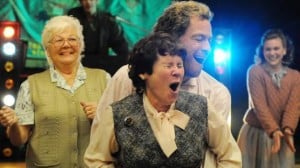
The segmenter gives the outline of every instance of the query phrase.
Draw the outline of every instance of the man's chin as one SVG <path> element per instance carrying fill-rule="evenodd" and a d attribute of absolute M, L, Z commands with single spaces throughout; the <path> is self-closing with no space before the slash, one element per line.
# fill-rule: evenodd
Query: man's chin
<path fill-rule="evenodd" d="M 199 76 L 201 72 L 201 68 L 200 70 L 190 72 L 186 72 L 184 75 L 185 80 L 187 78 L 194 78 Z"/>
<path fill-rule="evenodd" d="M 203 64 L 205 60 L 204 58 L 200 57 L 194 57 L 196 61 L 200 64 Z"/>

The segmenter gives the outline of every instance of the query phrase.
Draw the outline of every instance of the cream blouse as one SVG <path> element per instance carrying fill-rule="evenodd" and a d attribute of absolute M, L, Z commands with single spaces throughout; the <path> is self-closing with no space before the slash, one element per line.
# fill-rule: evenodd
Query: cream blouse
<path fill-rule="evenodd" d="M 114 157 L 111 155 L 119 150 L 114 131 L 114 124 L 112 107 L 110 106 L 100 113 L 99 126 L 96 130 L 90 130 L 94 137 L 100 138 L 97 141 L 92 139 L 85 153 L 84 160 L 88 167 L 94 168 L 103 167 L 109 167 L 113 168 Z M 175 134 L 174 127 L 177 126 L 184 130 L 189 121 L 190 117 L 182 112 L 175 109 L 174 110 L 175 104 L 172 104 L 170 109 L 166 112 L 162 112 L 158 113 L 150 103 L 147 97 L 144 94 L 143 99 L 143 103 L 148 121 L 161 148 L 168 158 L 177 148 L 175 140 Z M 219 168 L 226 167 L 237 168 L 241 167 L 241 153 L 227 125 L 226 121 L 219 116 L 214 111 L 210 111 L 208 114 L 209 141 L 208 143 L 210 150 L 216 154 L 217 162 Z"/>

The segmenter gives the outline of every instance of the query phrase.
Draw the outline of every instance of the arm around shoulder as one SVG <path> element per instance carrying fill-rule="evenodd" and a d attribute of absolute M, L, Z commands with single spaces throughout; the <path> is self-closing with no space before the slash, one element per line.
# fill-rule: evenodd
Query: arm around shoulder
<path fill-rule="evenodd" d="M 113 168 L 114 166 L 113 161 L 114 163 L 114 159 L 111 153 L 115 153 L 118 149 L 118 145 L 115 138 L 114 129 L 114 124 L 112 110 L 111 106 L 110 106 L 100 113 L 100 117 L 98 123 L 92 127 L 89 145 L 88 146 L 85 152 L 84 159 L 85 164 L 90 168 L 99 168 L 97 167 Z"/>
<path fill-rule="evenodd" d="M 209 131 L 208 146 L 209 150 L 213 152 L 215 154 L 216 158 L 216 163 L 218 168 L 241 168 L 242 166 L 241 152 L 225 120 L 222 119 L 217 113 L 213 111 L 209 111 L 208 116 L 208 127 Z"/>

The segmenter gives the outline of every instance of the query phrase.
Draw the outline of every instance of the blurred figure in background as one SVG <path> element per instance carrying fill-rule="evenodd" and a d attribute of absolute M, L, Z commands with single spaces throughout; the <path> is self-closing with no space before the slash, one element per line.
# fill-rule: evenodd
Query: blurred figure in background
<path fill-rule="evenodd" d="M 103 70 L 97 69 L 84 68 L 81 63 L 81 53 L 84 49 L 84 45 L 82 31 L 82 27 L 76 18 L 68 16 L 58 16 L 49 20 L 45 26 L 42 35 L 42 42 L 49 65 L 49 69 L 43 72 L 32 75 L 22 83 L 18 95 L 15 110 L 5 106 L 0 109 L 0 121 L 3 126 L 7 127 L 8 136 L 12 144 L 18 146 L 27 143 L 26 159 L 26 167 L 84 167 L 83 156 L 89 141 L 90 135 L 90 127 L 96 111 L 97 102 L 101 96 L 110 78 L 109 74 Z"/>
<path fill-rule="evenodd" d="M 270 29 L 265 32 L 261 39 L 261 43 L 259 44 L 255 58 L 255 64 L 248 69 L 247 80 L 249 107 L 244 117 L 244 124 L 241 129 L 239 134 L 238 141 L 239 146 L 242 152 L 243 168 L 291 168 L 295 166 L 295 149 L 293 137 L 298 123 L 300 111 L 300 76 L 299 72 L 288 67 L 292 63 L 294 55 L 294 47 L 292 42 L 280 29 Z"/>
<path fill-rule="evenodd" d="M 126 40 L 123 35 L 123 31 L 116 21 L 115 17 L 109 13 L 101 11 L 97 7 L 98 0 L 79 0 L 81 6 L 73 8 L 68 11 L 68 15 L 72 15 L 78 19 L 83 27 L 83 31 L 85 46 L 84 56 L 81 63 L 85 66 L 93 68 L 101 68 L 106 70 L 112 75 L 118 68 L 127 63 L 128 55 L 128 45 Z M 110 56 L 110 48 L 117 55 L 115 56 Z"/>

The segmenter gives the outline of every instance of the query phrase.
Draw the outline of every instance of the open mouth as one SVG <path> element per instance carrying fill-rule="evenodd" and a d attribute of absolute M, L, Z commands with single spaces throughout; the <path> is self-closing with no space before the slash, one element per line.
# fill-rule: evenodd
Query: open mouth
<path fill-rule="evenodd" d="M 195 59 L 198 63 L 203 64 L 203 62 L 206 60 L 202 57 L 194 56 Z"/>
<path fill-rule="evenodd" d="M 179 82 L 177 82 L 170 84 L 169 88 L 170 87 L 173 91 L 176 91 L 179 85 Z"/>
<path fill-rule="evenodd" d="M 60 55 L 67 55 L 72 54 L 70 55 L 74 54 L 74 51 L 69 51 L 71 52 L 67 51 L 63 51 L 58 54 Z"/>

